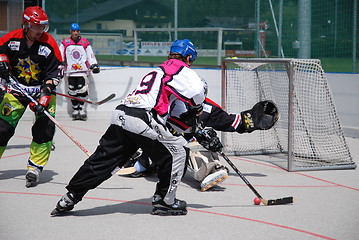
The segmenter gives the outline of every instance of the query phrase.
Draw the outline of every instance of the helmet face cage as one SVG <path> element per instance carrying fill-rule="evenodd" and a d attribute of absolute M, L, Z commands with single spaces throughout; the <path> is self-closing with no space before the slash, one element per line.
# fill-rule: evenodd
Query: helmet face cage
<path fill-rule="evenodd" d="M 35 31 L 42 31 L 47 32 L 49 27 L 48 26 L 48 17 L 46 13 L 41 7 L 37 6 L 32 6 L 34 7 L 29 7 L 24 10 L 23 17 L 23 22 L 24 26 L 31 29 Z"/>
<path fill-rule="evenodd" d="M 80 26 L 76 23 L 72 23 L 70 27 L 70 30 L 76 30 L 80 31 Z"/>
<path fill-rule="evenodd" d="M 172 45 L 170 49 L 170 53 L 174 53 L 175 52 L 183 56 L 184 57 L 188 57 L 186 56 L 190 55 L 190 61 L 192 62 L 196 59 L 197 55 L 197 52 L 193 44 L 190 40 L 186 39 L 182 40 L 176 40 Z"/>

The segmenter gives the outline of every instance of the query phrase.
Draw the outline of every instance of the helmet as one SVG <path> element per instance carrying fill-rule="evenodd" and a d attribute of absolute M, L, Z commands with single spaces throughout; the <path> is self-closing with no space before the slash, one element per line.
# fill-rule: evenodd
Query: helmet
<path fill-rule="evenodd" d="M 48 25 L 48 17 L 46 13 L 41 7 L 37 6 L 32 6 L 34 7 L 29 7 L 24 10 L 23 15 L 23 22 L 26 23 L 31 23 L 37 25 Z"/>
<path fill-rule="evenodd" d="M 193 44 L 190 40 L 186 39 L 182 40 L 176 40 L 172 45 L 170 49 L 170 53 L 174 53 L 174 52 L 178 53 L 183 56 L 186 57 L 191 54 L 190 61 L 194 61 L 195 60 L 197 56 L 197 52 Z"/>
<path fill-rule="evenodd" d="M 80 30 L 80 26 L 76 23 L 72 23 L 70 27 L 70 30 Z"/>

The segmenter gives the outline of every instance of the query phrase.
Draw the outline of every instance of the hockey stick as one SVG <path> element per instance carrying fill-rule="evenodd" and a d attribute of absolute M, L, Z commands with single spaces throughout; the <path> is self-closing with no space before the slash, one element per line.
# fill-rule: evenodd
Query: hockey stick
<path fill-rule="evenodd" d="M 91 155 L 89 151 L 84 148 L 75 138 L 68 133 L 66 129 L 64 129 L 50 113 L 46 110 L 44 110 L 44 114 L 62 131 L 80 148 L 83 152 L 89 156 Z M 17 79 L 11 74 L 10 73 L 9 80 L 12 86 L 14 86 L 23 94 L 32 102 L 37 105 L 38 105 L 38 103 L 27 91 L 23 89 L 15 79 Z"/>
<path fill-rule="evenodd" d="M 100 105 L 107 102 L 112 99 L 117 95 L 113 93 L 104 99 L 100 101 L 96 102 L 93 102 L 88 100 L 75 97 L 64 94 L 57 92 L 56 94 L 61 96 L 77 100 L 78 101 L 80 101 L 95 105 Z"/>
<path fill-rule="evenodd" d="M 101 71 L 118 70 L 123 69 L 127 69 L 130 67 L 128 66 L 124 66 L 122 67 L 101 67 L 100 70 Z M 88 74 L 92 72 L 92 70 L 90 69 L 88 70 L 69 71 L 65 71 L 65 75 L 68 75 L 66 76 L 76 73 L 86 73 Z"/>
<path fill-rule="evenodd" d="M 241 178 L 245 183 L 252 191 L 261 201 L 264 205 L 278 205 L 289 204 L 294 202 L 294 198 L 292 197 L 286 197 L 278 199 L 264 199 L 250 183 L 245 177 L 232 162 L 223 152 L 222 150 L 223 146 L 216 152 L 221 155 L 227 162 L 232 168 Z M 198 135 L 203 138 L 207 141 L 208 141 L 214 137 L 218 138 L 215 132 L 213 130 L 213 134 L 212 136 L 208 133 L 209 132 L 204 130 L 201 123 L 196 126 L 197 130 L 198 129 L 196 133 L 197 134 L 196 139 Z"/>
<path fill-rule="evenodd" d="M 264 205 L 278 205 L 289 204 L 294 202 L 294 198 L 292 197 L 287 197 L 276 199 L 264 199 L 250 183 L 245 177 L 237 168 L 232 162 L 222 151 L 218 151 L 218 152 L 227 162 L 232 168 L 241 178 L 246 184 L 261 201 Z"/>

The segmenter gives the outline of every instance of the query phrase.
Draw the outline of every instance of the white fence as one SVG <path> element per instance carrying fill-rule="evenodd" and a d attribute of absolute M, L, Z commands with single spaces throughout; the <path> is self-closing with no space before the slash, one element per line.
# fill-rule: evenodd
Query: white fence
<path fill-rule="evenodd" d="M 89 119 L 110 119 L 111 112 L 117 105 L 120 99 L 124 98 L 137 84 L 147 72 L 152 69 L 148 67 L 107 67 L 101 66 L 102 70 L 99 74 L 95 74 L 90 77 L 90 87 L 89 100 L 94 101 L 98 101 L 113 93 L 117 94 L 115 98 L 109 102 L 99 106 L 87 104 L 88 115 Z M 351 136 L 359 137 L 359 110 L 358 106 L 359 100 L 359 74 L 347 74 L 325 73 L 333 93 L 335 104 L 340 120 L 342 126 L 346 135 Z M 221 105 L 221 70 L 217 69 L 195 69 L 198 74 L 206 80 L 209 86 L 209 90 L 208 97 Z M 57 103 L 57 119 L 70 119 L 71 108 L 70 99 L 58 96 Z M 67 94 L 65 90 L 67 87 L 64 80 L 58 88 L 59 92 Z M 26 115 L 32 119 L 30 111 Z"/>

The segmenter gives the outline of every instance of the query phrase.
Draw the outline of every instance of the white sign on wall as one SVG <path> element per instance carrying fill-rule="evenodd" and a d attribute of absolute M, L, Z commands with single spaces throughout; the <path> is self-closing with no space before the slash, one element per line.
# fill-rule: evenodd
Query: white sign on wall
<path fill-rule="evenodd" d="M 166 56 L 169 54 L 169 50 L 172 44 L 172 42 L 150 42 L 144 41 L 142 42 L 141 43 L 141 51 L 140 55 L 153 56 Z"/>

